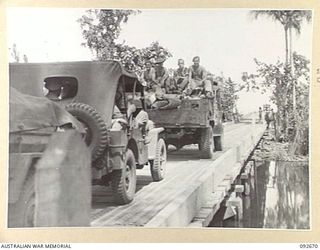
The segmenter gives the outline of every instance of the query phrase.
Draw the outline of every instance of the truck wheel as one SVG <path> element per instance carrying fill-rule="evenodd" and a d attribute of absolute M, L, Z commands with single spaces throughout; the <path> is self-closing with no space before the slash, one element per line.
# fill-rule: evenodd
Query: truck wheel
<path fill-rule="evenodd" d="M 8 212 L 8 226 L 16 228 L 21 227 L 34 227 L 35 205 L 35 184 L 34 171 L 31 171 L 28 175 L 27 179 L 26 179 L 21 192 L 19 199 L 16 203 L 9 205 Z"/>
<path fill-rule="evenodd" d="M 156 151 L 156 155 L 154 160 L 150 161 L 150 168 L 153 181 L 162 181 L 165 175 L 166 165 L 167 155 L 167 151 L 165 142 L 163 139 L 159 139 L 157 143 Z"/>
<path fill-rule="evenodd" d="M 213 137 L 214 143 L 214 150 L 217 151 L 223 151 L 223 137 L 221 136 L 215 136 Z"/>
<path fill-rule="evenodd" d="M 94 161 L 102 155 L 105 148 L 107 144 L 107 127 L 101 116 L 99 114 L 94 108 L 86 104 L 80 103 L 72 103 L 66 106 L 66 110 L 74 116 L 84 125 L 86 132 L 85 141 L 92 153 L 92 161 Z"/>
<path fill-rule="evenodd" d="M 126 153 L 125 165 L 124 166 L 121 170 L 114 170 L 113 175 L 111 182 L 112 189 L 114 198 L 116 203 L 122 205 L 130 203 L 133 199 L 135 194 L 136 186 L 136 165 L 135 158 L 133 153 L 129 148 Z"/>
<path fill-rule="evenodd" d="M 208 159 L 212 158 L 213 154 L 213 136 L 212 129 L 213 128 L 210 127 L 202 129 L 201 134 L 200 142 L 199 147 L 200 150 L 201 158 Z"/>

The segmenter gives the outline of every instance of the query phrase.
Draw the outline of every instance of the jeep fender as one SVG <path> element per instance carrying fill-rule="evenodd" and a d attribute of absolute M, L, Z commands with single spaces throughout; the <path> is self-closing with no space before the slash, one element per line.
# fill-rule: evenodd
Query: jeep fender
<path fill-rule="evenodd" d="M 127 148 L 131 150 L 133 152 L 135 159 L 135 160 L 138 164 L 139 160 L 139 152 L 137 142 L 132 138 L 131 138 L 128 143 L 128 144 Z"/>
<path fill-rule="evenodd" d="M 121 169 L 124 163 L 126 150 L 126 146 L 129 145 L 127 138 L 126 132 L 120 129 L 110 129 L 109 132 L 109 143 L 108 147 L 109 149 L 108 166 L 109 170 L 107 171 L 112 170 Z"/>
<path fill-rule="evenodd" d="M 148 147 L 148 158 L 149 160 L 153 160 L 155 159 L 157 143 L 159 138 L 160 138 L 160 134 L 163 130 L 164 132 L 164 128 L 160 128 L 162 127 L 158 128 L 154 128 L 149 131 L 150 144 L 149 142 Z"/>

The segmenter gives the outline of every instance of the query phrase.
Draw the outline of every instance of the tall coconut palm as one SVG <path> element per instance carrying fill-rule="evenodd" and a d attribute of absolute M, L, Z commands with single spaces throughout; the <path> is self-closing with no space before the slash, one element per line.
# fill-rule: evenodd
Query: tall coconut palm
<path fill-rule="evenodd" d="M 305 20 L 310 23 L 312 14 L 310 10 L 255 10 L 250 12 L 252 16 L 256 19 L 262 16 L 264 16 L 278 22 L 283 26 L 285 35 L 285 62 L 289 65 L 292 61 L 292 30 L 295 30 L 299 34 L 300 34 L 303 21 Z"/>
<path fill-rule="evenodd" d="M 311 23 L 312 13 L 310 10 L 295 10 L 293 11 L 289 11 L 289 13 L 287 15 L 289 30 L 289 38 L 290 40 L 289 45 L 290 43 L 289 52 L 289 63 L 292 64 L 293 62 L 293 51 L 292 46 L 293 48 L 292 35 L 292 30 L 296 31 L 296 35 L 300 35 L 301 31 L 301 27 L 303 22 L 305 21 L 309 23 L 310 21 Z"/>
<path fill-rule="evenodd" d="M 278 22 L 282 25 L 284 29 L 285 39 L 285 61 L 286 65 L 291 65 L 291 74 L 293 75 L 294 70 L 293 65 L 293 51 L 292 30 L 295 30 L 298 35 L 301 33 L 301 26 L 304 21 L 310 22 L 312 17 L 312 12 L 309 10 L 254 10 L 249 13 L 257 20 L 260 16 L 264 16 Z M 293 114 L 295 114 L 296 106 L 296 99 L 295 82 L 292 82 L 292 88 Z M 290 85 L 288 82 L 288 88 Z"/>
<path fill-rule="evenodd" d="M 312 17 L 312 15 L 311 11 L 296 10 L 294 11 L 290 11 L 289 16 L 288 14 L 289 34 L 290 43 L 289 54 L 289 62 L 291 66 L 291 70 L 292 74 L 294 73 L 293 56 L 293 51 L 292 46 L 293 48 L 292 35 L 292 30 L 295 30 L 298 35 L 301 33 L 301 26 L 304 20 L 308 22 L 310 22 Z M 294 81 L 292 84 L 293 98 L 292 96 L 293 104 L 293 113 L 295 117 L 296 105 L 296 87 Z"/>

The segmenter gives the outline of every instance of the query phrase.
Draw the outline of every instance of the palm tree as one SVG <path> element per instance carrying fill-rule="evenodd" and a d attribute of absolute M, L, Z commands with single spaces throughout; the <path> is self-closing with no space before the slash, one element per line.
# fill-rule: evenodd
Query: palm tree
<path fill-rule="evenodd" d="M 293 76 L 294 69 L 293 65 L 292 36 L 292 30 L 295 30 L 298 36 L 301 32 L 301 26 L 304 21 L 310 22 L 312 17 L 312 12 L 309 10 L 254 10 L 249 13 L 257 20 L 260 16 L 264 16 L 270 18 L 274 21 L 278 22 L 282 25 L 284 29 L 285 39 L 285 61 L 286 65 L 291 66 L 291 73 Z M 293 113 L 295 117 L 296 103 L 295 82 L 292 82 L 292 89 Z"/>
<path fill-rule="evenodd" d="M 292 64 L 293 62 L 292 40 L 292 30 L 295 30 L 298 36 L 301 32 L 301 26 L 304 21 L 310 23 L 312 18 L 312 13 L 310 10 L 304 11 L 306 10 L 296 10 L 294 11 L 289 11 L 288 15 L 289 35 L 290 42 L 289 55 L 289 63 Z"/>
<path fill-rule="evenodd" d="M 294 70 L 293 60 L 292 39 L 292 30 L 294 29 L 298 35 L 301 33 L 301 26 L 304 20 L 308 22 L 310 22 L 312 17 L 312 15 L 311 11 L 307 11 L 297 10 L 296 11 L 292 11 L 288 14 L 289 34 L 290 43 L 289 56 L 289 63 L 291 67 L 291 72 L 293 76 Z M 296 86 L 295 82 L 292 83 L 292 87 L 293 97 L 292 96 L 293 104 L 293 113 L 295 117 L 296 105 Z"/>
<path fill-rule="evenodd" d="M 312 15 L 311 11 L 307 10 L 255 10 L 250 12 L 253 17 L 257 20 L 260 16 L 264 16 L 278 22 L 283 26 L 285 35 L 285 60 L 286 64 L 290 64 L 292 61 L 292 29 L 294 29 L 299 35 L 301 31 L 301 26 L 304 21 L 310 22 Z"/>

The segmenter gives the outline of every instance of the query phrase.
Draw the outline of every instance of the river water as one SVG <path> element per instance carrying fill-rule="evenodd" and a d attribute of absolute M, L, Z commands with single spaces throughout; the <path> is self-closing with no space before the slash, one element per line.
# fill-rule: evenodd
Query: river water
<path fill-rule="evenodd" d="M 225 202 L 222 203 L 220 208 L 208 227 L 228 227 L 232 228 L 236 227 L 245 228 L 267 228 L 290 229 L 310 229 L 309 202 L 309 170 L 307 162 L 294 162 L 280 161 L 274 162 L 262 161 L 256 163 L 254 169 L 254 174 L 249 178 L 248 182 L 250 186 L 250 196 L 241 195 L 243 210 L 243 219 L 239 220 L 238 215 L 232 216 L 227 219 L 225 215 L 226 209 Z"/>

